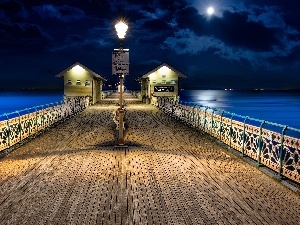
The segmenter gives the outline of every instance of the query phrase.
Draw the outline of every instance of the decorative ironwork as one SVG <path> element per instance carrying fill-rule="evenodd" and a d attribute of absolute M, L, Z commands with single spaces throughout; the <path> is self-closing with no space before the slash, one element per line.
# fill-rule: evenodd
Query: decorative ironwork
<path fill-rule="evenodd" d="M 209 107 L 200 105 L 192 105 L 191 103 L 177 102 L 170 98 L 158 97 L 153 100 L 154 105 L 167 114 L 193 127 L 209 134 L 234 149 L 240 152 L 242 156 L 247 156 L 257 161 L 258 165 L 263 165 L 277 172 L 280 179 L 283 176 L 300 183 L 300 140 L 299 138 L 286 135 L 287 130 L 293 131 L 298 134 L 300 134 L 300 130 L 279 124 L 253 118 L 247 116 L 243 116 Z M 266 124 L 282 128 L 282 133 L 280 133 L 264 128 L 265 123 Z M 251 121 L 259 122 L 261 126 L 255 126 L 248 123 Z M 236 120 L 236 118 L 241 118 L 243 122 Z"/>
<path fill-rule="evenodd" d="M 72 115 L 76 114 L 86 108 L 86 101 L 84 97 L 69 97 L 64 100 L 64 102 L 44 105 L 26 109 L 21 111 L 16 111 L 11 113 L 0 115 L 0 118 L 5 120 L 0 121 L 0 153 L 23 141 L 27 138 L 41 131 L 59 121 L 63 120 Z"/>

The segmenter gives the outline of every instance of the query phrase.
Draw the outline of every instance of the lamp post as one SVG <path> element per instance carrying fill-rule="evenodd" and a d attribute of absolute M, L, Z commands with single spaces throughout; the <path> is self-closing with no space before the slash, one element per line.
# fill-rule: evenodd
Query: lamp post
<path fill-rule="evenodd" d="M 121 60 L 123 62 L 118 61 L 116 64 L 118 72 L 115 73 L 118 75 L 119 75 L 120 83 L 119 94 L 120 92 L 119 101 L 119 106 L 118 110 L 119 118 L 119 129 L 118 142 L 118 146 L 124 146 L 124 106 L 123 101 L 124 103 L 123 96 L 123 87 L 124 75 L 125 75 L 122 71 L 122 62 L 125 63 Z M 123 50 L 122 41 L 125 37 L 127 29 L 128 29 L 128 25 L 122 21 L 119 21 L 115 26 L 115 28 L 117 32 L 118 37 L 120 40 L 120 47 L 118 52 L 119 56 L 123 54 Z M 120 65 L 117 64 L 119 63 Z"/>

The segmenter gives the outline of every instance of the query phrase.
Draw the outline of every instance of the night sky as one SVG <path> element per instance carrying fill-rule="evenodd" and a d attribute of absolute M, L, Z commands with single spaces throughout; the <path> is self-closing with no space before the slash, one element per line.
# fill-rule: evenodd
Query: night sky
<path fill-rule="evenodd" d="M 182 83 L 182 88 L 191 89 L 247 88 L 292 89 L 300 88 L 300 0 L 143 0 L 25 0 L 0 0 L 0 87 L 29 88 L 63 88 L 62 81 L 54 76 L 77 61 L 106 78 L 111 82 L 117 82 L 117 78 L 111 75 L 111 54 L 113 49 L 119 47 L 119 41 L 114 28 L 115 23 L 122 17 L 127 21 L 129 28 L 124 43 L 124 48 L 130 48 L 130 74 L 125 81 L 125 85 L 129 88 L 139 88 L 139 84 L 134 80 L 165 62 L 188 76 Z M 209 17 L 206 11 L 209 6 L 214 7 L 215 13 Z"/>

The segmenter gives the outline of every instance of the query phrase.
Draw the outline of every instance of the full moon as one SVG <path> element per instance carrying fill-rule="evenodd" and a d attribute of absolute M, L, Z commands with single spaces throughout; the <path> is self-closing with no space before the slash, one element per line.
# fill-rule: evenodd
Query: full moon
<path fill-rule="evenodd" d="M 209 7 L 208 9 L 207 7 L 207 13 L 208 15 L 212 15 L 214 12 L 214 8 L 213 7 Z"/>

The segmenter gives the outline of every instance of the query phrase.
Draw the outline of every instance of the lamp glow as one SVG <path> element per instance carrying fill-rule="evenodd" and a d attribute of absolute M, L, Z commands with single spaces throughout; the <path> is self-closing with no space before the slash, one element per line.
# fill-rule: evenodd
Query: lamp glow
<path fill-rule="evenodd" d="M 78 74 L 82 74 L 84 72 L 84 68 L 83 68 L 79 65 L 77 65 L 73 67 L 72 70 L 74 73 Z"/>
<path fill-rule="evenodd" d="M 127 28 L 128 30 L 128 25 L 122 21 L 118 22 L 115 26 L 115 28 L 117 32 L 117 34 L 120 39 L 124 39 L 126 34 Z"/>
<path fill-rule="evenodd" d="M 214 8 L 213 7 L 209 7 L 208 9 L 207 7 L 207 14 L 210 15 L 214 14 Z"/>
<path fill-rule="evenodd" d="M 165 76 L 168 72 L 169 74 L 170 69 L 166 66 L 164 66 L 159 69 Z"/>

